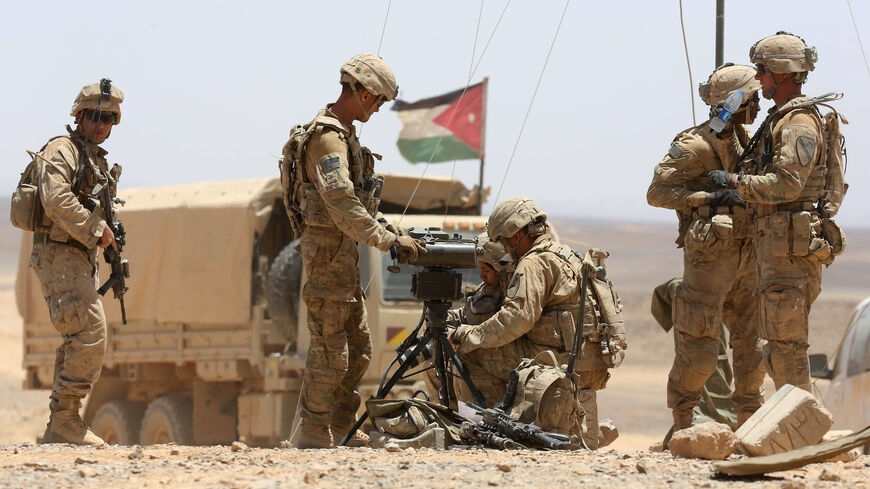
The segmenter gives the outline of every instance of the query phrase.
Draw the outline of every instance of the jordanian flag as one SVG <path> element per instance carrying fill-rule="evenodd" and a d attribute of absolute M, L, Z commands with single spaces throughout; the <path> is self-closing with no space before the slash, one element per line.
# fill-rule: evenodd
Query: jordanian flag
<path fill-rule="evenodd" d="M 464 94 L 462 89 L 438 96 L 417 101 L 412 103 L 396 100 L 392 107 L 398 114 L 404 125 L 397 143 L 400 152 L 404 158 L 413 163 L 420 162 L 439 162 L 463 159 L 477 159 L 481 158 L 484 121 L 485 82 L 468 87 Z"/>

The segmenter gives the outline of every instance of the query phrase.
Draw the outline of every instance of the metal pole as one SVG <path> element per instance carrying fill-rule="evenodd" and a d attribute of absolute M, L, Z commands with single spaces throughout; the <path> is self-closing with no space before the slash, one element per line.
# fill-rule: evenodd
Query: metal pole
<path fill-rule="evenodd" d="M 716 0 L 716 22 L 715 59 L 715 68 L 717 68 L 723 64 L 724 64 L 724 0 Z"/>
<path fill-rule="evenodd" d="M 485 152 L 485 136 L 486 132 L 487 102 L 488 77 L 485 77 L 482 82 L 483 86 L 482 118 L 481 131 L 480 165 L 479 170 L 478 203 L 477 209 L 478 215 L 482 215 L 483 211 L 484 193 L 484 174 Z"/>

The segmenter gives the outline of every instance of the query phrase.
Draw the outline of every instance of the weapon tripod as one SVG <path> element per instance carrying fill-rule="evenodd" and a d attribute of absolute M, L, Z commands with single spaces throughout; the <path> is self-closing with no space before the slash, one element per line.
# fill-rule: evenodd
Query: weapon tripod
<path fill-rule="evenodd" d="M 466 368 L 459 359 L 447 337 L 447 313 L 453 302 L 446 300 L 424 300 L 424 313 L 420 324 L 397 349 L 398 355 L 384 373 L 384 379 L 395 362 L 399 360 L 400 366 L 387 381 L 382 383 L 377 393 L 373 398 L 383 400 L 397 382 L 406 378 L 405 373 L 416 364 L 416 359 L 432 344 L 432 365 L 407 376 L 416 374 L 432 368 L 440 382 L 438 394 L 440 403 L 449 409 L 454 398 L 453 381 L 454 374 L 450 371 L 450 361 L 455 365 L 460 377 L 471 393 L 475 403 L 481 406 L 486 406 L 483 396 L 473 383 Z M 344 446 L 365 421 L 369 415 L 366 411 L 357 421 L 338 445 Z M 421 337 L 417 338 L 417 334 L 424 323 L 426 327 Z M 416 345 L 411 348 L 416 339 Z"/>

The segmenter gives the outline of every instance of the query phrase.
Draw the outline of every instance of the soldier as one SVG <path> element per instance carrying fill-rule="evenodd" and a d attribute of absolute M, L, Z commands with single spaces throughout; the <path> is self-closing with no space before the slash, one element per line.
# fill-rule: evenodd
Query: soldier
<path fill-rule="evenodd" d="M 510 257 L 501 244 L 490 240 L 487 233 L 482 233 L 477 238 L 477 243 L 484 253 L 477 258 L 482 283 L 466 299 L 466 303 L 460 308 L 448 311 L 448 324 L 457 327 L 463 324 L 476 325 L 494 315 L 503 304 L 508 283 L 513 273 L 513 268 Z"/>
<path fill-rule="evenodd" d="M 100 375 L 105 351 L 106 318 L 96 290 L 98 277 L 98 248 L 116 247 L 114 236 L 102 209 L 92 212 L 86 207 L 95 187 L 109 186 L 114 197 L 121 168 L 117 163 L 110 168 L 106 159 L 107 152 L 99 146 L 110 136 L 113 125 L 120 123 L 123 92 L 106 79 L 99 83 L 90 84 L 82 88 L 75 100 L 71 112 L 76 124 L 75 131 L 66 125 L 68 135 L 51 138 L 36 157 L 38 190 L 45 217 L 34 236 L 30 264 L 40 282 L 52 323 L 64 339 L 57 350 L 52 391 L 50 398 L 50 418 L 42 439 L 42 443 L 71 443 L 83 445 L 96 445 L 104 442 L 86 426 L 79 414 L 82 399 L 88 394 Z"/>
<path fill-rule="evenodd" d="M 720 134 L 714 131 L 708 121 L 678 134 L 662 161 L 656 165 L 647 196 L 649 205 L 677 210 L 680 225 L 677 245 L 684 248 L 683 280 L 673 297 L 673 321 L 676 332 L 674 362 L 668 379 L 667 402 L 672 411 L 675 431 L 691 426 L 694 408 L 698 405 L 702 387 L 716 368 L 721 322 L 725 322 L 729 329 L 734 362 L 734 399 L 739 425 L 749 418 L 763 403 L 761 353 L 757 332 L 758 314 L 756 305 L 755 254 L 751 238 L 752 215 L 732 191 L 706 192 L 706 174 L 715 169 L 734 170 L 750 136 L 743 124 L 751 124 L 759 111 L 757 91 L 760 87 L 753 68 L 729 63 L 714 71 L 706 82 L 699 85 L 700 96 L 711 108 L 711 119 L 718 116 L 727 97 L 738 90 L 743 90 L 742 103 Z"/>
<path fill-rule="evenodd" d="M 379 56 L 363 53 L 350 59 L 340 69 L 342 90 L 336 102 L 325 106 L 303 132 L 293 132 L 284 150 L 284 163 L 295 162 L 291 175 L 281 174 L 293 230 L 301 226 L 300 251 L 308 278 L 302 293 L 308 315 L 307 323 L 311 336 L 301 394 L 301 423 L 296 434 L 296 446 L 300 448 L 331 448 L 352 428 L 361 397 L 355 390 L 369 363 L 372 348 L 361 288 L 357 243 L 363 243 L 387 252 L 393 245 L 412 258 L 425 250 L 422 243 L 407 236 L 399 236 L 376 219 L 382 178 L 374 172 L 374 155 L 360 143 L 355 132 L 354 121 L 367 122 L 384 102 L 393 100 L 398 89 L 394 72 Z M 292 219 L 301 215 L 301 222 Z"/>
<path fill-rule="evenodd" d="M 539 353 L 549 350 L 555 353 L 560 362 L 565 361 L 572 346 L 580 296 L 579 276 L 582 262 L 571 250 L 553 241 L 546 220 L 546 214 L 530 199 L 515 196 L 498 205 L 488 219 L 488 233 L 491 239 L 500 243 L 508 250 L 516 263 L 516 269 L 507 289 L 505 302 L 497 314 L 477 325 L 463 325 L 452 332 L 451 339 L 471 378 L 490 406 L 504 397 L 510 372 L 525 358 L 533 358 Z M 624 346 L 624 330 L 608 333 L 608 338 L 586 339 L 581 359 L 576 369 L 580 375 L 584 409 L 590 414 L 597 412 L 594 396 L 588 394 L 604 388 L 609 377 L 608 368 L 615 365 L 602 355 L 601 341 L 614 339 L 610 353 L 616 357 Z M 589 445 L 598 446 L 597 418 L 588 424 L 584 439 Z M 586 326 L 598 312 L 587 296 L 587 316 L 584 320 L 584 337 L 588 334 Z"/>
<path fill-rule="evenodd" d="M 755 209 L 755 247 L 758 259 L 758 290 L 760 294 L 760 337 L 767 340 L 764 350 L 764 363 L 777 388 L 787 383 L 810 391 L 808 356 L 808 316 L 812 304 L 820 292 L 822 264 L 830 265 L 837 250 L 833 250 L 827 234 L 822 235 L 822 218 L 837 211 L 840 201 L 830 201 L 834 189 L 828 188 L 830 164 L 823 159 L 827 143 L 824 123 L 814 102 L 802 94 L 802 86 L 817 60 L 816 48 L 807 46 L 803 39 L 790 33 L 780 32 L 756 42 L 750 50 L 750 58 L 757 68 L 756 78 L 761 84 L 763 96 L 776 103 L 754 138 L 761 142 L 751 152 L 744 172 L 727 168 L 708 174 L 710 188 L 735 188 L 740 198 Z"/>

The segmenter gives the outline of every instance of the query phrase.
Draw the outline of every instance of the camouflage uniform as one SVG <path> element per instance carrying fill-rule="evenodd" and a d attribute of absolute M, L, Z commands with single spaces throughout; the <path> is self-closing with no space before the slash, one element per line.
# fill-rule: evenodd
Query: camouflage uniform
<path fill-rule="evenodd" d="M 728 354 L 729 345 L 728 340 L 729 335 L 724 323 L 720 325 L 719 346 L 716 369 L 701 388 L 699 405 L 694 408 L 693 425 L 711 421 L 727 424 L 733 429 L 738 428 L 734 401 L 732 400 L 733 390 L 732 386 L 733 374 Z M 682 277 L 676 277 L 658 286 L 654 290 L 651 303 L 651 313 L 660 326 L 667 332 L 671 331 L 673 327 L 672 310 L 673 299 L 682 281 Z M 678 335 L 674 329 L 675 347 Z"/>
<path fill-rule="evenodd" d="M 758 290 L 760 294 L 760 337 L 767 340 L 764 350 L 765 365 L 778 390 L 786 383 L 810 391 L 810 382 L 808 358 L 808 317 L 811 306 L 821 290 L 822 263 L 828 265 L 833 261 L 831 244 L 822 236 L 822 221 L 816 203 L 825 201 L 827 168 L 823 159 L 826 144 L 823 121 L 816 106 L 794 107 L 809 98 L 797 95 L 771 109 L 769 118 L 760 130 L 760 142 L 746 161 L 746 175 L 738 179 L 737 194 L 756 210 L 755 247 L 758 258 Z M 775 73 L 793 73 L 795 81 L 800 85 L 814 68 L 817 52 L 796 35 L 780 32 L 756 43 L 750 50 L 750 58 L 764 70 Z M 775 82 L 765 96 L 772 98 L 779 85 Z"/>
<path fill-rule="evenodd" d="M 752 240 L 752 212 L 742 207 L 712 207 L 707 191 L 706 173 L 719 169 L 734 170 L 749 136 L 741 124 L 728 124 L 722 134 L 714 133 L 708 121 L 678 134 L 665 157 L 656 167 L 647 195 L 649 205 L 677 210 L 680 224 L 677 245 L 684 248 L 683 281 L 676 291 L 673 304 L 673 322 L 675 330 L 675 356 L 667 386 L 667 404 L 673 411 L 675 430 L 691 426 L 693 410 L 698 404 L 702 387 L 716 368 L 721 323 L 725 322 L 730 332 L 730 345 L 733 351 L 735 388 L 733 396 L 740 423 L 752 415 L 763 403 L 761 356 L 757 330 L 758 319 L 754 250 Z M 753 72 L 751 67 L 730 67 Z"/>
<path fill-rule="evenodd" d="M 375 218 L 379 199 L 376 194 L 378 176 L 374 174 L 374 160 L 370 151 L 359 143 L 353 125 L 343 125 L 327 107 L 312 122 L 317 128 L 308 141 L 304 154 L 303 190 L 306 204 L 304 211 L 306 228 L 301 236 L 299 247 L 308 278 L 302 292 L 308 313 L 308 328 L 311 335 L 301 400 L 301 420 L 317 426 L 333 426 L 336 436 L 343 428 L 346 432 L 353 423 L 360 400 L 355 390 L 369 364 L 372 348 L 362 294 L 357 243 L 363 243 L 387 252 L 396 240 L 396 235 L 386 230 Z"/>
<path fill-rule="evenodd" d="M 108 187 L 114 198 L 121 169 L 119 165 L 109 167 L 104 149 L 87 141 L 67 125 L 68 136 L 59 136 L 49 141 L 36 158 L 39 194 L 46 215 L 41 229 L 35 232 L 30 263 L 36 274 L 48 307 L 52 323 L 64 339 L 57 350 L 50 405 L 51 418 L 42 441 L 96 444 L 103 442 L 87 428 L 79 417 L 81 401 L 99 378 L 106 346 L 106 318 L 96 290 L 98 286 L 98 243 L 106 227 L 105 214 L 100 207 L 93 213 L 84 207 L 98 183 Z M 71 115 L 78 116 L 81 110 L 98 108 L 116 114 L 115 125 L 120 121 L 120 105 L 124 94 L 113 86 L 110 98 L 99 103 L 99 83 L 82 88 Z M 74 193 L 74 184 L 81 163 L 84 167 L 80 173 L 79 193 Z"/>
<path fill-rule="evenodd" d="M 533 358 L 545 350 L 553 351 L 562 364 L 567 360 L 567 354 L 573 346 L 573 338 L 579 299 L 579 261 L 570 250 L 552 241 L 549 232 L 536 237 L 532 249 L 519 259 L 502 307 L 494 316 L 478 325 L 464 327 L 461 335 L 455 338 L 460 359 L 468 369 L 472 380 L 490 405 L 504 398 L 510 372 L 515 369 L 523 358 Z M 609 377 L 609 366 L 601 356 L 600 342 L 585 341 L 583 345 L 581 357 L 575 369 L 580 375 L 584 410 L 597 413 L 594 391 L 604 388 Z M 597 429 L 589 430 L 589 444 L 598 439 Z M 594 315 L 592 304 L 587 300 L 587 319 Z M 597 418 L 589 425 L 597 428 Z"/>
<path fill-rule="evenodd" d="M 756 208 L 755 247 L 758 258 L 758 289 L 761 301 L 761 317 L 760 336 L 767 341 L 764 350 L 766 366 L 778 390 L 785 384 L 791 384 L 809 391 L 810 383 L 808 357 L 808 316 L 812 304 L 821 291 L 822 264 L 832 261 L 830 246 L 821 236 L 821 221 L 813 204 L 819 197 L 819 189 L 807 183 L 817 179 L 821 171 L 819 150 L 823 139 L 818 116 L 813 108 L 794 110 L 775 118 L 763 135 L 763 152 L 772 151 L 772 161 L 767 167 L 756 170 L 759 174 L 743 176 L 738 186 L 739 197 Z"/>

